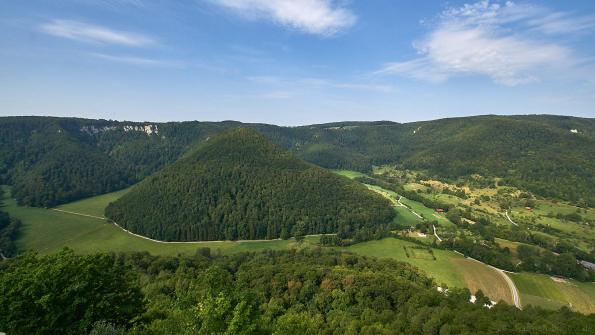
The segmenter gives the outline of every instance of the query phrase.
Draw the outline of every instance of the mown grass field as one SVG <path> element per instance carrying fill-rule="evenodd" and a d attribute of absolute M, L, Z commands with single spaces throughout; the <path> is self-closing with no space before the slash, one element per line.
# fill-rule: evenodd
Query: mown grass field
<path fill-rule="evenodd" d="M 557 309 L 563 306 L 567 306 L 579 312 L 587 314 L 591 313 L 595 313 L 595 284 L 591 283 L 583 283 L 572 280 L 567 280 L 563 282 L 555 282 L 550 276 L 530 273 L 519 273 L 510 275 L 519 290 L 522 306 L 532 305 L 552 309 Z"/>
<path fill-rule="evenodd" d="M 492 300 L 497 302 L 503 300 L 509 304 L 513 304 L 513 299 L 511 290 L 506 281 L 498 271 L 480 262 L 468 259 L 459 258 L 452 260 L 456 267 L 463 275 L 465 283 L 472 293 L 480 290 Z"/>

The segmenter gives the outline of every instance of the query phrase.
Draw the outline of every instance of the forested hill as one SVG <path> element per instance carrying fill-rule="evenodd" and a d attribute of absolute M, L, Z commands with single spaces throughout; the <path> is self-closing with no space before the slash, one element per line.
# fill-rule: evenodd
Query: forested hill
<path fill-rule="evenodd" d="M 142 123 L 66 118 L 31 117 L 0 117 L 0 182 L 13 184 L 16 198 L 24 205 L 49 206 L 131 185 L 179 158 L 192 146 L 223 130 L 241 125 L 255 129 L 299 158 L 327 168 L 343 168 L 366 171 L 373 165 L 388 164 L 399 164 L 406 168 L 427 170 L 429 174 L 444 177 L 457 177 L 477 173 L 488 176 L 502 177 L 506 183 L 524 188 L 541 195 L 595 205 L 595 119 L 534 115 L 530 116 L 484 116 L 456 118 L 401 124 L 392 122 L 345 122 L 297 127 L 282 127 L 260 124 L 242 124 L 238 122 L 200 122 Z"/>
<path fill-rule="evenodd" d="M 105 215 L 130 231 L 152 238 L 171 241 L 257 239 L 287 238 L 291 235 L 298 238 L 307 234 L 330 233 L 340 232 L 348 234 L 352 231 L 363 229 L 373 229 L 392 220 L 395 214 L 387 200 L 358 183 L 295 158 L 288 152 L 271 143 L 269 139 L 253 130 L 245 128 L 234 128 L 209 138 L 201 143 L 178 161 L 142 181 L 123 197 L 108 206 Z"/>

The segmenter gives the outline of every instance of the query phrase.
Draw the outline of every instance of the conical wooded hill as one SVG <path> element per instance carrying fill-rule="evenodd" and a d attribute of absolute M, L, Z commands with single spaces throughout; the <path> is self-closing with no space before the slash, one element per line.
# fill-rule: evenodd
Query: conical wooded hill
<path fill-rule="evenodd" d="M 128 230 L 151 238 L 170 241 L 257 239 L 269 239 L 287 236 L 298 228 L 306 234 L 333 233 L 340 231 L 353 231 L 366 227 L 370 228 L 391 221 L 395 214 L 387 200 L 355 182 L 298 159 L 270 142 L 267 138 L 253 130 L 242 128 L 236 128 L 224 132 L 201 143 L 181 159 L 138 184 L 127 194 L 107 207 L 105 215 Z"/>

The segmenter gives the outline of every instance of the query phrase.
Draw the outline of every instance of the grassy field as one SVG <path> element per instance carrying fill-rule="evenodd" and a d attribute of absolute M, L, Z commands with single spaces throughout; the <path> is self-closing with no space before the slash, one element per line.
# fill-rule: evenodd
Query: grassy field
<path fill-rule="evenodd" d="M 414 243 L 393 238 L 385 239 L 365 242 L 340 249 L 364 255 L 382 258 L 391 258 L 412 264 L 425 271 L 429 276 L 434 278 L 439 285 L 444 284 L 450 287 L 467 287 L 473 292 L 480 289 L 491 299 L 495 301 L 503 300 L 512 304 L 512 297 L 505 280 L 493 269 L 481 263 L 467 259 L 456 253 L 448 250 L 432 249 L 436 260 L 429 256 L 427 251 L 417 249 Z M 408 258 L 405 249 L 410 254 Z"/>
<path fill-rule="evenodd" d="M 333 172 L 346 177 L 353 179 L 357 177 L 362 177 L 366 176 L 366 175 L 360 172 L 348 170 L 333 170 Z"/>
<path fill-rule="evenodd" d="M 591 283 L 583 283 L 572 280 L 560 282 L 554 281 L 550 276 L 538 274 L 526 273 L 519 273 L 510 275 L 520 292 L 521 303 L 523 306 L 532 305 L 552 309 L 557 309 L 563 306 L 568 306 L 579 312 L 586 313 L 595 313 L 595 284 Z"/>
<path fill-rule="evenodd" d="M 132 188 L 128 188 L 122 190 L 77 201 L 56 207 L 62 210 L 86 214 L 89 215 L 103 217 L 104 215 L 104 211 L 108 204 L 116 200 L 128 192 Z"/>
<path fill-rule="evenodd" d="M 416 212 L 421 215 L 429 221 L 437 221 L 439 225 L 447 227 L 451 227 L 455 225 L 452 222 L 446 218 L 444 214 L 436 213 L 435 210 L 424 206 L 422 203 L 408 199 L 402 197 L 401 202 L 409 207 Z"/>
<path fill-rule="evenodd" d="M 16 201 L 5 194 L 4 208 L 10 215 L 20 219 L 23 223 L 16 242 L 19 251 L 34 250 L 41 253 L 51 253 L 59 250 L 66 246 L 80 253 L 107 252 L 147 251 L 153 254 L 160 255 L 194 254 L 199 247 L 210 247 L 213 252 L 220 252 L 224 254 L 246 251 L 253 251 L 267 249 L 286 249 L 296 247 L 305 247 L 318 243 L 319 237 L 313 236 L 307 237 L 304 243 L 297 245 L 294 240 L 251 241 L 241 242 L 224 241 L 218 242 L 159 243 L 133 236 L 105 220 L 60 212 L 49 209 L 17 206 Z M 89 215 L 102 216 L 103 210 L 100 206 L 105 205 L 123 194 L 125 190 L 62 205 L 60 209 L 67 210 Z"/>
<path fill-rule="evenodd" d="M 458 258 L 460 259 L 453 259 L 452 261 L 463 276 L 466 285 L 472 293 L 480 290 L 492 300 L 497 302 L 503 300 L 509 304 L 513 304 L 513 299 L 511 290 L 506 281 L 498 271 L 480 262 L 468 259 Z"/>

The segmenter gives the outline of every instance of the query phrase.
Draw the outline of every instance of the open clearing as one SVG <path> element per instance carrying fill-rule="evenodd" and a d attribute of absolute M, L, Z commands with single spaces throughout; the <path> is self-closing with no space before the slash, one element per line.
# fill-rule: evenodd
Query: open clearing
<path fill-rule="evenodd" d="M 552 309 L 557 309 L 563 306 L 567 306 L 579 312 L 587 314 L 591 313 L 595 313 L 595 285 L 592 283 L 584 283 L 573 280 L 560 281 L 556 281 L 547 275 L 528 273 L 518 273 L 510 275 L 520 292 L 521 298 L 521 304 L 524 306 L 532 305 Z"/>

